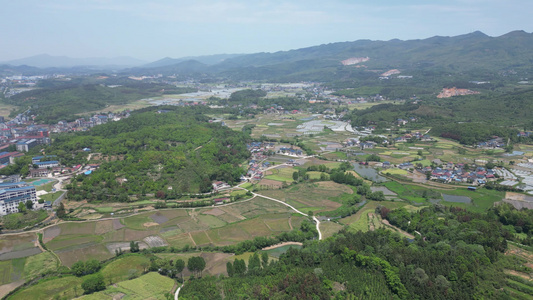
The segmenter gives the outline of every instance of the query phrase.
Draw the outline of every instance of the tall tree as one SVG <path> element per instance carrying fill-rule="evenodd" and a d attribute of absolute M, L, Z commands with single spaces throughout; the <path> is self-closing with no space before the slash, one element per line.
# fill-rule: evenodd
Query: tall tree
<path fill-rule="evenodd" d="M 233 277 L 234 275 L 234 268 L 232 263 L 228 261 L 226 265 L 227 271 L 229 277 Z"/>

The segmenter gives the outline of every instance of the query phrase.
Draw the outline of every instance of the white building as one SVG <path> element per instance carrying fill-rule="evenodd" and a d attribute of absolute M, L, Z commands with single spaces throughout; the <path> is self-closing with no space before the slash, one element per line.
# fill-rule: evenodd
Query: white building
<path fill-rule="evenodd" d="M 33 185 L 29 185 L 24 182 L 20 182 L 16 183 L 0 183 L 0 215 L 6 215 L 10 213 L 18 212 L 18 206 L 20 202 L 26 203 L 28 199 L 31 200 L 35 206 L 37 203 L 36 189 Z"/>

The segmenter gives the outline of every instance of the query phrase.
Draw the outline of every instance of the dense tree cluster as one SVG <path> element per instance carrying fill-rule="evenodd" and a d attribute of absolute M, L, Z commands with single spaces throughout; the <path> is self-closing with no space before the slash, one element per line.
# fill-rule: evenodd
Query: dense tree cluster
<path fill-rule="evenodd" d="M 409 240 L 386 229 L 356 233 L 344 230 L 327 240 L 307 242 L 302 250 L 290 249 L 277 260 L 262 264 L 258 253 L 251 256 L 246 267 L 244 260 L 239 259 L 227 264 L 229 278 L 204 277 L 185 286 L 179 297 L 185 299 L 214 298 L 223 293 L 226 297 L 262 299 L 361 299 L 507 299 L 508 295 L 502 288 L 506 286 L 505 275 L 500 265 L 506 246 L 506 231 L 494 212 L 473 213 L 457 208 L 435 205 L 413 214 L 402 209 L 392 210 L 381 207 L 376 211 L 395 225 L 414 234 L 415 240 Z M 517 211 L 511 213 L 509 207 L 501 210 L 502 216 L 513 214 L 525 216 Z"/>

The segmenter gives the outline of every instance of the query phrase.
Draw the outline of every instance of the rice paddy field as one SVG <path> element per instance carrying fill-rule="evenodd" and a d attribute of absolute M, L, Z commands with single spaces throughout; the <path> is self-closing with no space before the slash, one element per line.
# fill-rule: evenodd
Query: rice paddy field
<path fill-rule="evenodd" d="M 77 222 L 67 222 L 46 228 L 43 235 L 43 241 L 46 247 L 58 255 L 64 265 L 71 266 L 75 261 L 93 258 L 103 260 L 113 257 L 117 249 L 128 250 L 130 241 L 138 241 L 141 248 L 169 245 L 180 248 L 187 246 L 191 247 L 212 245 L 221 246 L 233 244 L 259 236 L 272 236 L 298 227 L 304 217 L 293 216 L 289 208 L 281 204 L 259 197 L 251 200 L 226 206 L 217 206 L 194 209 L 178 209 L 156 210 L 128 217 L 112 220 L 100 220 Z M 30 242 L 35 242 L 35 235 L 27 237 L 26 243 L 17 243 L 19 248 L 25 246 L 31 248 L 35 247 Z M 8 241 L 1 241 L 9 247 Z"/>

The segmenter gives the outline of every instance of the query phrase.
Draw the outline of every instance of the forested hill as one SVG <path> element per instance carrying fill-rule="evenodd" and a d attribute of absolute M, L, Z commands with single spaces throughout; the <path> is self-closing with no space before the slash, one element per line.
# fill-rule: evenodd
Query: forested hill
<path fill-rule="evenodd" d="M 105 201 L 128 201 L 128 195 L 140 195 L 148 193 L 157 193 L 160 198 L 176 197 L 180 193 L 210 192 L 212 180 L 222 180 L 233 183 L 245 172 L 237 166 L 249 156 L 245 143 L 246 136 L 221 125 L 208 123 L 208 119 L 195 108 L 180 108 L 166 107 L 167 112 L 157 113 L 158 108 L 153 107 L 134 114 L 129 118 L 96 127 L 89 132 L 72 135 L 59 135 L 51 147 L 47 148 L 45 153 L 58 155 L 63 164 L 75 164 L 86 160 L 87 154 L 80 150 L 86 147 L 91 148 L 92 152 L 102 154 L 93 156 L 92 162 L 100 163 L 100 168 L 89 176 L 79 175 L 69 187 L 69 198 L 76 200 L 83 199 Z"/>
<path fill-rule="evenodd" d="M 253 79 L 279 81 L 309 80 L 324 81 L 338 80 L 360 75 L 359 73 L 383 72 L 392 69 L 399 69 L 404 72 L 421 71 L 440 71 L 458 73 L 479 70 L 495 72 L 510 68 L 531 70 L 533 39 L 533 34 L 522 31 L 515 31 L 498 37 L 490 37 L 480 32 L 451 37 L 437 36 L 420 40 L 399 40 L 381 41 L 361 40 L 350 42 L 341 42 L 287 51 L 281 51 L 273 53 L 256 53 L 229 58 L 218 64 L 210 66 L 204 65 L 203 71 L 214 76 L 222 76 L 235 79 Z M 167 72 L 180 73 L 179 69 L 187 70 L 191 66 L 174 64 L 174 68 L 168 66 L 161 66 L 154 68 L 136 69 L 135 72 Z M 350 58 L 370 58 L 355 65 L 342 66 L 341 62 Z"/>
<path fill-rule="evenodd" d="M 160 96 L 164 93 L 173 93 L 177 94 L 196 91 L 196 89 L 188 88 L 180 88 L 164 84 L 158 84 L 146 83 L 130 80 L 123 80 L 117 85 L 115 79 L 111 84 L 115 87 L 111 87 L 104 83 L 91 82 L 88 78 L 84 80 L 64 83 L 59 83 L 52 81 L 45 81 L 41 82 L 41 88 L 21 93 L 5 99 L 4 102 L 21 107 L 14 114 L 24 111 L 31 107 L 31 113 L 37 115 L 37 121 L 41 121 L 47 123 L 55 123 L 60 120 L 72 121 L 77 117 L 76 114 L 91 112 L 101 110 L 105 111 L 105 108 L 110 105 L 121 105 L 145 98 L 151 97 Z"/>
<path fill-rule="evenodd" d="M 529 113 L 533 110 L 533 88 L 524 88 L 506 93 L 496 92 L 489 92 L 476 95 L 469 95 L 444 99 L 430 98 L 416 103 L 408 102 L 402 105 L 380 104 L 365 110 L 353 110 L 347 117 L 354 126 L 364 126 L 371 125 L 384 128 L 389 126 L 398 119 L 405 119 L 416 118 L 415 126 L 427 126 L 432 127 L 432 134 L 437 136 L 445 134 L 465 144 L 470 145 L 474 143 L 484 141 L 495 135 L 509 138 L 513 141 L 517 141 L 517 134 L 519 130 L 533 130 L 533 122 Z"/>

